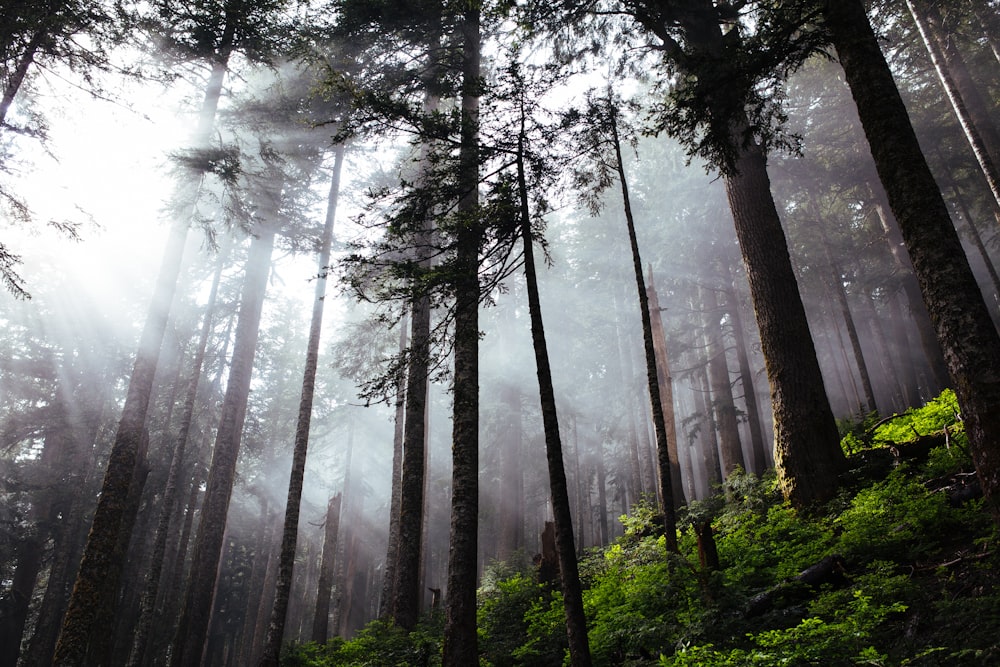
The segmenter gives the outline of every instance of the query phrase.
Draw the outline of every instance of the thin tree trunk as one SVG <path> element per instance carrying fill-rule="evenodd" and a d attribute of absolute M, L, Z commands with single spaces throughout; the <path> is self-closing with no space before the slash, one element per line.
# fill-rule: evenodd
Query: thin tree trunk
<path fill-rule="evenodd" d="M 0 104 L 0 128 L 6 125 L 6 118 L 12 104 L 26 77 L 27 73 L 35 58 L 43 40 L 49 35 L 47 22 L 54 12 L 59 2 L 49 1 L 45 11 L 39 19 L 40 24 L 33 34 L 20 57 L 16 66 L 7 81 Z"/>
<path fill-rule="evenodd" d="M 524 251 L 524 268 L 532 336 L 539 390 L 550 491 L 555 530 L 555 544 L 559 566 L 571 663 L 575 667 L 589 667 L 591 660 L 577 559 L 567 480 L 564 466 L 556 402 L 542 317 L 533 249 L 528 193 L 524 161 L 525 111 L 522 105 L 517 160 L 517 173 L 520 203 L 520 229 Z"/>
<path fill-rule="evenodd" d="M 478 209 L 479 168 L 480 164 L 478 131 L 481 43 L 479 1 L 464 4 L 460 22 L 462 44 L 461 136 L 458 182 L 461 193 L 457 211 L 464 220 L 457 233 L 455 257 L 455 285 L 452 471 L 452 502 L 442 667 L 468 667 L 479 663 L 476 623 L 477 554 L 478 540 L 478 449 L 479 374 L 478 355 L 479 341 L 478 310 L 480 294 L 479 269 L 479 252 L 483 234 Z"/>
<path fill-rule="evenodd" d="M 921 151 L 904 106 L 860 0 L 839 0 L 822 5 L 834 44 L 857 107 L 879 173 L 900 228 L 948 366 L 962 413 L 972 454 L 986 502 L 996 522 L 1000 523 L 1000 340 L 951 221 L 945 203 Z"/>
<path fill-rule="evenodd" d="M 830 244 L 822 230 L 822 221 L 819 225 L 823 250 L 830 273 L 831 291 L 839 309 L 841 317 L 847 333 L 856 367 L 858 371 L 866 405 L 866 412 L 877 412 L 878 408 L 868 368 L 863 352 L 854 318 L 850 309 L 843 281 L 843 273 L 839 263 L 834 259 L 829 250 Z"/>
<path fill-rule="evenodd" d="M 326 285 L 340 184 L 340 176 L 346 148 L 340 143 L 336 149 L 325 224 L 322 232 L 312 314 L 306 356 L 286 505 L 274 601 L 262 656 L 259 663 L 260 667 L 277 667 L 284 631 L 292 582 L 297 541 L 299 517 L 318 363 L 319 347 L 326 292 Z"/>
<path fill-rule="evenodd" d="M 996 204 L 1000 207 L 1000 136 L 992 119 L 991 114 L 960 53 L 944 30 L 941 16 L 929 0 L 905 0 L 933 64 L 966 137 L 985 177 Z"/>
<path fill-rule="evenodd" d="M 257 233 L 250 245 L 227 387 L 215 441 L 190 572 L 171 659 L 172 667 L 183 667 L 200 662 L 204 647 L 222 549 L 223 537 L 246 413 L 252 371 L 276 228 L 274 222 L 267 222 Z M 278 191 L 281 186 L 279 178 L 273 186 Z"/>
<path fill-rule="evenodd" d="M 931 376 L 931 393 L 936 395 L 949 383 L 948 372 L 937 336 L 919 287 L 910 258 L 906 251 L 897 221 L 890 211 L 885 192 L 880 183 L 870 187 L 875 201 L 874 205 L 890 251 L 893 256 L 897 270 L 901 273 L 902 288 L 911 316 L 914 320 Z"/>

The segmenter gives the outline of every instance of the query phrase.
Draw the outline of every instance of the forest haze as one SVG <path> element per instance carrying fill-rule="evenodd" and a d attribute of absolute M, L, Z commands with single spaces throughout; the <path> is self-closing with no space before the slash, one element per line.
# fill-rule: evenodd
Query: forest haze
<path fill-rule="evenodd" d="M 0 300 L 0 665 L 172 665 L 380 664 L 348 656 L 393 646 L 398 629 L 431 665 L 762 664 L 712 646 L 723 635 L 694 631 L 738 596 L 765 618 L 797 570 L 825 564 L 868 581 L 897 582 L 892 557 L 947 559 L 949 541 L 866 549 L 865 502 L 912 508 L 914 525 L 979 545 L 1000 522 L 1000 11 L 995 0 L 453 2 L 444 0 L 99 0 L 0 0 Z M 881 597 L 864 609 L 860 594 L 847 607 L 865 616 L 863 637 L 906 606 Z M 647 637 L 632 613 L 648 595 L 677 613 Z M 884 664 L 873 647 L 857 645 L 838 664 Z M 729 621 L 713 627 L 766 645 L 764 630 Z M 897 462 L 913 457 L 930 467 L 889 471 L 877 450 L 891 446 Z M 948 476 L 949 511 L 919 496 Z M 773 540 L 782 562 L 750 557 L 754 540 Z M 956 559 L 975 581 L 991 552 Z M 616 612 L 636 645 L 609 637 Z M 930 402 L 929 417 L 897 417 Z"/>

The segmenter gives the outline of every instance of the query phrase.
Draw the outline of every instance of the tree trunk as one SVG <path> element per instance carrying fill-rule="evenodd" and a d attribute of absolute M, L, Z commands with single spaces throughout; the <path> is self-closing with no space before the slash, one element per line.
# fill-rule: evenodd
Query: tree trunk
<path fill-rule="evenodd" d="M 679 460 L 673 390 L 673 379 L 670 372 L 670 367 L 666 344 L 666 338 L 661 315 L 663 309 L 660 307 L 654 281 L 652 266 L 648 268 L 649 282 L 646 288 L 657 368 L 657 381 L 659 386 L 667 441 L 670 466 L 671 488 L 675 509 L 685 505 L 685 500 Z"/>
<path fill-rule="evenodd" d="M 726 309 L 730 318 L 735 342 L 735 346 L 750 438 L 753 463 L 752 470 L 758 476 L 762 475 L 768 467 L 768 462 L 756 391 L 748 355 L 746 339 L 747 332 L 743 324 L 743 318 L 732 265 L 727 261 L 728 273 L 728 283 L 724 291 L 726 296 Z"/>
<path fill-rule="evenodd" d="M 940 14 L 929 0 L 905 0 L 936 71 L 967 139 L 986 179 L 996 204 L 1000 207 L 1000 137 L 988 107 L 973 79 L 960 52 L 945 31 Z"/>
<path fill-rule="evenodd" d="M 276 223 L 268 222 L 259 228 L 250 245 L 227 387 L 221 410 L 220 423 L 216 436 L 189 577 L 171 659 L 172 667 L 183 667 L 201 662 L 221 554 L 225 526 L 245 418 L 261 314 L 270 268 L 276 228 Z M 280 178 L 271 186 L 280 191 Z"/>
<path fill-rule="evenodd" d="M 311 641 L 323 644 L 328 640 L 328 631 L 331 595 L 335 570 L 342 494 L 338 493 L 329 499 L 325 523 L 323 548 L 315 612 L 312 628 Z"/>
<path fill-rule="evenodd" d="M 478 210 L 479 158 L 478 117 L 479 111 L 481 46 L 479 1 L 464 4 L 460 24 L 462 43 L 461 139 L 459 152 L 458 183 L 461 194 L 457 210 L 462 219 L 456 241 L 454 292 L 455 296 L 452 470 L 452 503 L 442 667 L 467 667 L 479 663 L 476 623 L 478 508 L 478 448 L 479 374 L 478 357 L 479 253 L 483 233 Z"/>
<path fill-rule="evenodd" d="M 406 381 L 403 377 L 396 384 L 392 468 L 389 521 L 386 555 L 381 592 L 379 599 L 379 618 L 386 619 L 391 618 L 391 612 L 399 550 L 399 520 L 401 497 L 403 454 L 403 444 L 405 429 L 405 413 Z M 408 315 L 405 311 L 398 325 L 400 329 L 398 351 L 401 356 L 405 353 L 407 346 Z"/>
<path fill-rule="evenodd" d="M 220 253 L 212 283 L 196 351 L 193 360 L 179 428 L 163 495 L 162 504 L 155 535 L 150 565 L 140 606 L 139 619 L 135 629 L 127 667 L 141 667 L 143 661 L 160 585 L 170 523 L 177 505 L 178 479 L 184 468 L 184 459 L 192 425 L 199 384 L 208 341 L 211 333 L 220 279 L 226 256 Z"/>
<path fill-rule="evenodd" d="M 521 390 L 515 382 L 504 384 L 501 395 L 505 406 L 505 437 L 500 454 L 501 498 L 499 540 L 497 557 L 503 561 L 509 559 L 513 552 L 524 546 L 523 530 L 524 516 L 524 475 L 522 465 L 522 439 Z"/>
<path fill-rule="evenodd" d="M 575 667 L 588 667 L 591 660 L 578 568 L 567 480 L 564 466 L 556 403 L 543 324 L 534 258 L 528 193 L 524 161 L 525 111 L 522 106 L 517 162 L 520 209 L 520 229 L 524 252 L 524 268 L 531 325 L 531 333 L 538 381 L 555 535 L 555 545 L 559 566 L 571 663 Z"/>
<path fill-rule="evenodd" d="M 178 218 L 172 226 L 155 286 L 150 309 L 142 332 L 121 418 L 108 462 L 101 492 L 55 651 L 54 664 L 61 666 L 79 665 L 84 660 L 89 637 L 96 633 L 97 623 L 113 623 L 113 619 L 99 619 L 99 593 L 112 565 L 111 555 L 119 539 L 130 537 L 132 526 L 123 521 L 129 488 L 139 459 L 138 454 L 150 401 L 159 352 L 163 341 L 170 309 L 180 271 L 189 220 Z M 230 20 L 226 25 L 208 84 L 200 116 L 196 140 L 198 147 L 208 143 L 235 34 L 235 26 Z"/>
<path fill-rule="evenodd" d="M 823 250 L 830 273 L 829 278 L 832 292 L 837 305 L 848 336 L 855 364 L 859 374 L 867 412 L 877 412 L 878 408 L 868 368 L 863 352 L 854 318 L 851 312 L 843 282 L 843 273 L 839 263 L 832 256 L 829 250 L 829 242 L 822 230 L 822 220 L 819 224 L 823 246 Z"/>
<path fill-rule="evenodd" d="M 763 152 L 756 144 L 743 147 L 736 161 L 736 172 L 725 177 L 726 188 L 745 264 L 771 390 L 775 443 L 775 463 L 783 493 L 794 506 L 801 507 L 831 499 L 838 486 L 838 476 L 846 464 L 838 432 L 824 387 L 822 376 L 789 256 L 784 234 L 771 192 Z M 733 128 L 733 142 L 740 142 L 744 134 L 741 128 Z"/>
<path fill-rule="evenodd" d="M 740 438 L 736 409 L 722 334 L 721 317 L 722 311 L 719 306 L 717 293 L 713 288 L 698 287 L 706 313 L 707 332 L 706 330 L 708 364 L 707 369 L 711 385 L 712 407 L 715 417 L 714 421 L 719 440 L 722 476 L 724 480 L 738 467 L 746 469 Z"/>
<path fill-rule="evenodd" d="M 657 480 L 662 496 L 662 508 L 667 550 L 677 552 L 676 521 L 670 451 L 660 390 L 648 295 L 645 285 L 639 248 L 621 150 L 620 140 L 616 118 L 616 109 L 612 107 L 609 99 L 612 139 L 615 152 L 615 165 L 620 185 L 630 244 L 635 283 L 637 288 L 642 325 L 647 386 L 654 430 L 657 456 Z"/>
<path fill-rule="evenodd" d="M 340 175 L 346 149 L 343 143 L 337 145 L 324 228 L 322 232 L 312 314 L 306 356 L 286 505 L 274 601 L 260 667 L 277 667 L 286 620 L 292 582 L 297 542 L 299 517 L 318 363 L 319 347 L 326 292 L 326 285 L 340 184 Z"/>
<path fill-rule="evenodd" d="M 1000 524 L 1000 341 L 949 216 L 947 208 L 919 146 L 903 104 L 860 0 L 842 0 L 824 3 L 824 13 L 875 160 L 876 166 L 899 225 L 926 303 L 942 347 L 962 413 L 979 479 L 988 505 L 996 521 Z"/>

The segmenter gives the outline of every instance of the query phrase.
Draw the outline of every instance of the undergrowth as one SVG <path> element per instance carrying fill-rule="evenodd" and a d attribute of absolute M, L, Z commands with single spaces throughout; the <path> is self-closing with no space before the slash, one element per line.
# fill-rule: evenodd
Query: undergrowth
<path fill-rule="evenodd" d="M 972 471 L 953 393 L 947 392 L 924 407 L 881 422 L 873 416 L 843 428 L 844 447 L 854 465 L 842 484 L 843 492 L 823 509 L 804 516 L 783 503 L 772 475 L 761 479 L 737 470 L 718 497 L 690 504 L 681 515 L 680 555 L 667 555 L 654 506 L 644 502 L 622 520 L 626 534 L 606 548 L 592 551 L 580 563 L 594 665 L 680 667 L 903 665 L 917 667 L 1000 664 L 1000 592 L 995 551 L 997 534 L 980 501 L 952 491 Z M 487 570 L 479 596 L 478 625 L 482 667 L 558 667 L 569 664 L 560 592 L 537 581 L 536 572 L 522 564 L 496 563 Z M 387 665 L 438 665 L 441 619 L 431 616 L 413 634 L 376 621 L 352 640 L 289 647 L 282 664 L 296 666 Z M 889 465 L 872 467 L 870 454 L 893 446 L 898 456 L 907 443 L 934 436 L 942 444 L 912 460 L 883 459 Z M 712 524 L 721 568 L 709 572 L 699 561 L 695 526 L 708 521 Z M 804 569 L 832 562 L 831 577 L 812 587 L 795 579 Z"/>

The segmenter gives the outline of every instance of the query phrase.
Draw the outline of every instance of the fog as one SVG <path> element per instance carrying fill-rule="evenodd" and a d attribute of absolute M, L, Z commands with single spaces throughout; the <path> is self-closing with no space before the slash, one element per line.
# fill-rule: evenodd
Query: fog
<path fill-rule="evenodd" d="M 170 226 L 186 205 L 179 156 L 189 149 L 207 72 L 199 69 L 173 81 L 119 81 L 108 74 L 102 99 L 78 89 L 72 71 L 56 69 L 35 81 L 32 108 L 46 110 L 47 140 L 7 133 L 3 191 L 17 193 L 33 211 L 30 223 L 6 214 L 2 244 L 21 258 L 15 269 L 30 300 L 4 290 L 0 349 L 0 496 L 4 507 L 0 552 L 0 587 L 12 587 L 21 546 L 35 534 L 38 489 L 59 486 L 38 577 L 31 593 L 23 656 L 45 613 L 45 585 L 65 551 L 78 560 L 122 411 Z M 245 664 L 262 638 L 273 593 L 317 274 L 316 250 L 327 207 L 340 112 L 294 64 L 270 68 L 239 60 L 223 91 L 212 147 L 239 151 L 239 168 L 228 175 L 221 160 L 203 171 L 146 419 L 148 468 L 119 594 L 119 608 L 137 611 L 201 328 L 218 271 L 218 286 L 168 548 L 170 576 L 183 577 L 186 556 L 175 549 L 194 537 L 227 383 L 251 238 L 260 237 L 266 190 L 281 172 L 278 236 L 270 265 L 208 639 L 214 664 Z M 936 395 L 946 386 L 918 332 L 927 316 L 907 295 L 913 272 L 891 246 L 898 243 L 846 86 L 834 62 L 811 60 L 786 86 L 789 129 L 800 136 L 799 151 L 773 153 L 768 166 L 831 407 L 839 421 L 901 411 Z M 379 614 L 390 520 L 396 396 L 363 397 L 364 382 L 385 373 L 398 349 L 401 300 L 357 300 L 345 259 L 380 239 L 374 192 L 411 175 L 416 148 L 406 132 L 365 133 L 349 141 L 339 189 L 286 640 L 310 640 L 324 548 L 337 550 L 329 635 L 350 636 Z M 647 286 L 655 286 L 662 318 L 685 500 L 703 500 L 720 491 L 720 414 L 735 413 L 743 468 L 760 475 L 773 465 L 769 388 L 747 281 L 722 180 L 672 138 L 639 133 L 625 163 Z M 623 532 L 619 518 L 641 502 L 656 503 L 655 453 L 638 297 L 618 184 L 605 190 L 601 210 L 594 216 L 572 191 L 554 188 L 545 231 L 549 261 L 540 268 L 540 290 L 579 551 L 606 544 Z M 484 297 L 480 312 L 480 574 L 502 560 L 526 567 L 540 551 L 544 523 L 552 520 L 537 381 L 522 269 L 516 268 Z M 429 391 L 422 609 L 431 608 L 431 589 L 446 589 L 451 479 L 450 361 L 446 355 Z M 953 212 L 994 315 L 999 296 L 987 273 L 998 249 L 995 225 L 980 225 L 987 255 L 977 252 L 965 216 L 982 221 L 989 205 L 981 183 L 971 176 L 956 185 Z M 922 138 L 951 132 L 931 159 L 935 169 L 972 164 L 955 123 L 925 86 L 904 90 Z M 340 493 L 338 542 L 324 546 L 328 501 Z M 114 629 L 114 656 L 127 656 L 135 613 Z M 69 426 L 71 445 L 59 454 L 50 445 L 57 412 Z M 920 51 L 898 41 L 893 66 L 912 69 Z M 294 101 L 288 118 L 257 112 L 278 109 L 283 98 Z M 438 300 L 431 322 L 447 320 L 448 302 Z M 731 398 L 710 377 L 713 359 Z M 571 89 L 559 104 L 579 104 Z"/>

